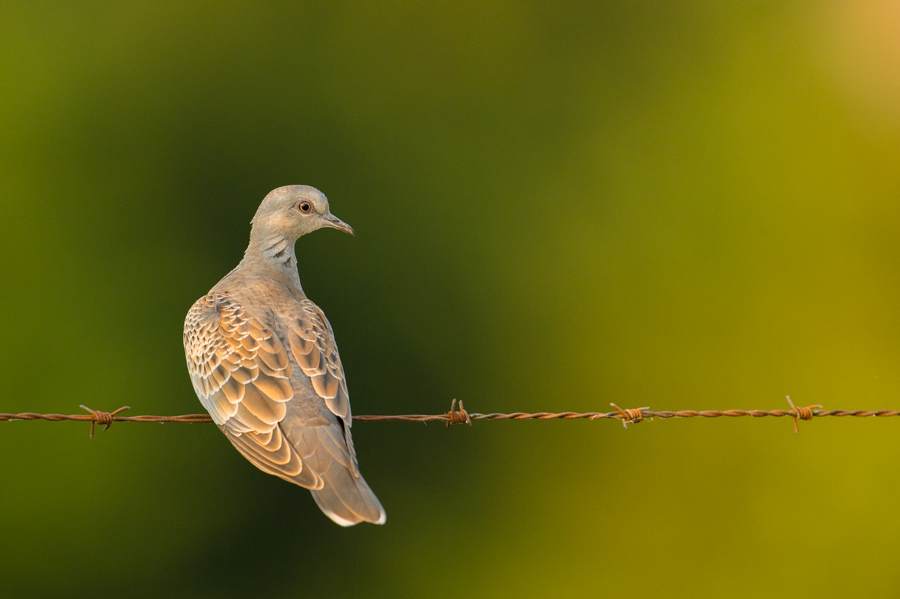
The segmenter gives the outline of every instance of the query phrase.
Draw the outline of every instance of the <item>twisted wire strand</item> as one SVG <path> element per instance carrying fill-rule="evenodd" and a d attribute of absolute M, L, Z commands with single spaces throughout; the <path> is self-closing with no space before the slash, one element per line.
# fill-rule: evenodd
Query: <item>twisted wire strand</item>
<path fill-rule="evenodd" d="M 400 421 L 407 422 L 445 422 L 448 427 L 454 424 L 466 424 L 471 426 L 473 421 L 486 420 L 577 420 L 617 419 L 625 425 L 655 418 L 665 419 L 680 418 L 788 417 L 793 419 L 795 432 L 799 432 L 797 425 L 798 419 L 808 421 L 814 418 L 829 417 L 900 417 L 900 410 L 845 410 L 839 409 L 825 410 L 819 405 L 796 408 L 788 396 L 791 409 L 761 410 L 705 410 L 653 411 L 646 407 L 625 409 L 613 404 L 615 411 L 607 412 L 554 412 L 468 413 L 460 400 L 458 410 L 454 399 L 449 412 L 435 415 L 417 414 L 395 415 L 358 415 L 353 417 L 354 421 L 369 422 Z M 113 422 L 169 423 L 211 423 L 212 419 L 206 414 L 191 414 L 171 416 L 144 415 L 124 416 L 118 414 L 131 408 L 125 406 L 112 412 L 104 412 L 81 406 L 88 414 L 42 414 L 30 412 L 16 413 L 0 413 L 0 421 L 82 421 L 91 423 L 91 438 L 93 438 L 94 426 L 100 424 L 106 431 Z"/>
<path fill-rule="evenodd" d="M 628 421 L 632 418 L 617 411 L 609 412 L 545 412 L 527 413 L 523 412 L 503 413 L 468 413 L 471 421 L 484 420 L 535 420 L 616 419 Z M 789 410 L 704 410 L 656 411 L 641 408 L 640 413 L 644 419 L 659 418 L 665 419 L 676 418 L 761 417 L 802 417 Z M 447 414 L 430 415 L 412 414 L 410 415 L 362 415 L 353 417 L 355 421 L 373 422 L 388 421 L 424 422 L 436 421 L 448 422 Z M 811 417 L 826 417 L 830 416 L 843 417 L 887 417 L 900 416 L 900 410 L 814 410 Z"/>

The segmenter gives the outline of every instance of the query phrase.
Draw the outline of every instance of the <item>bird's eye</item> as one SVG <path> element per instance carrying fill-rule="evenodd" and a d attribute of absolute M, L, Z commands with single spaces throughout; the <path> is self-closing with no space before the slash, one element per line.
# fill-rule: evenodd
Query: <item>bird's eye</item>
<path fill-rule="evenodd" d="M 312 207 L 311 203 L 306 201 L 302 201 L 295 204 L 295 208 L 306 215 L 312 211 Z"/>

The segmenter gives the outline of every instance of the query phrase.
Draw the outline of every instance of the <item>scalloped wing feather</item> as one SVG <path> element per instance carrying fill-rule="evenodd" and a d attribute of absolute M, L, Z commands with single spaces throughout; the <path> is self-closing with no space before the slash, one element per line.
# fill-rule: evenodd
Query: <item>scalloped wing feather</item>
<path fill-rule="evenodd" d="M 238 302 L 226 294 L 212 293 L 197 301 L 189 312 L 185 321 L 184 341 L 189 372 L 199 399 L 215 421 L 239 451 L 260 469 L 308 488 L 321 488 L 323 480 L 310 469 L 305 469 L 297 452 L 285 438 L 279 427 L 287 412 L 287 403 L 295 396 L 290 381 L 292 369 L 284 346 L 271 328 L 250 317 Z"/>
<path fill-rule="evenodd" d="M 331 327 L 322 311 L 309 300 L 300 302 L 300 309 L 288 323 L 288 343 L 297 363 L 309 378 L 315 391 L 325 402 L 330 411 L 345 422 L 349 427 L 352 423 L 348 393 L 343 369 Z"/>

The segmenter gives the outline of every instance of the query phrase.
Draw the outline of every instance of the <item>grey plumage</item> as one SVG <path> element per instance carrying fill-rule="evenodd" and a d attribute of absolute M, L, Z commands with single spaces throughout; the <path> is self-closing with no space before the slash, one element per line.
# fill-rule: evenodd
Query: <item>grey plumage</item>
<path fill-rule="evenodd" d="M 350 432 L 352 420 L 345 377 L 331 326 L 322 311 L 305 296 L 299 279 L 294 244 L 298 237 L 325 226 L 353 234 L 352 229 L 331 214 L 324 194 L 309 186 L 286 186 L 268 193 L 253 219 L 250 242 L 241 263 L 193 305 L 185 320 L 184 343 L 188 367 L 198 398 L 227 438 L 248 460 L 262 470 L 309 489 L 322 511 L 340 525 L 349 526 L 364 521 L 382 524 L 387 517 L 381 505 L 360 474 Z"/>

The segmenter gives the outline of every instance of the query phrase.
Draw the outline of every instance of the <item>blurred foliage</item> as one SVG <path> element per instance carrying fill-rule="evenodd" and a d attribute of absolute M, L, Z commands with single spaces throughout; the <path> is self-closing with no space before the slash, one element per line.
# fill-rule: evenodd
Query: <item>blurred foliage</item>
<path fill-rule="evenodd" d="M 239 261 L 257 203 L 274 186 L 306 182 L 325 191 L 336 214 L 357 228 L 356 240 L 326 230 L 299 241 L 301 279 L 335 327 L 356 413 L 444 412 L 456 396 L 472 411 L 607 410 L 608 402 L 659 409 L 784 408 L 784 396 L 833 408 L 897 408 L 900 395 L 900 167 L 900 10 L 893 2 L 463 2 L 434 3 L 4 2 L 0 27 L 0 253 L 3 392 L 0 411 L 77 412 L 80 402 L 107 411 L 128 403 L 135 413 L 174 414 L 200 411 L 184 367 L 180 331 L 187 308 Z M 353 429 L 363 471 L 388 511 L 388 525 L 338 529 L 318 512 L 307 492 L 254 470 L 211 425 L 121 425 L 89 442 L 86 424 L 0 423 L 4 596 L 451 596 L 896 597 L 900 442 L 895 421 L 819 419 L 794 436 L 789 420 L 652 421 L 624 429 L 611 422 L 477 423 L 473 428 L 361 422 Z"/>

